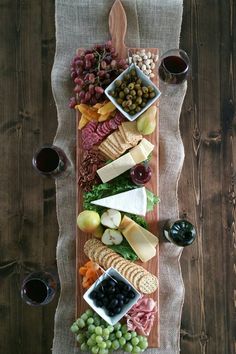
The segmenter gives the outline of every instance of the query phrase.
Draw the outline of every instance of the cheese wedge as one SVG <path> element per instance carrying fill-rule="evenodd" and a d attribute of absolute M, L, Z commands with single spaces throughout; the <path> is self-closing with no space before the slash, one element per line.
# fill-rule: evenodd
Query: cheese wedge
<path fill-rule="evenodd" d="M 136 225 L 138 225 L 137 226 L 143 234 L 143 235 L 146 239 L 146 240 L 150 242 L 154 248 L 158 245 L 159 241 L 158 237 L 157 237 L 149 231 L 146 229 L 142 227 L 136 223 L 130 218 L 125 215 L 124 216 L 119 226 L 119 230 L 123 233 L 123 230 L 127 229 L 131 224 Z"/>
<path fill-rule="evenodd" d="M 131 168 L 136 164 L 132 157 L 129 153 L 127 153 L 105 166 L 97 170 L 97 172 L 103 183 L 107 182 L 113 179 Z"/>
<path fill-rule="evenodd" d="M 136 223 L 134 222 L 135 223 L 130 223 L 122 232 L 122 233 L 130 245 L 142 262 L 146 262 L 148 261 L 156 255 L 156 250 L 153 246 L 146 238 Z"/>
<path fill-rule="evenodd" d="M 146 216 L 147 204 L 147 198 L 145 186 L 140 188 L 137 188 L 132 190 L 107 197 L 97 200 L 90 202 L 93 204 L 105 207 L 110 209 L 114 209 L 125 212 L 142 216 Z"/>

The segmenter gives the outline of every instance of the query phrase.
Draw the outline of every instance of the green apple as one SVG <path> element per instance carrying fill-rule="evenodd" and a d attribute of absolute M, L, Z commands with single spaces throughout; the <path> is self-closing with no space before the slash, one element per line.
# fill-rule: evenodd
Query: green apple
<path fill-rule="evenodd" d="M 100 224 L 100 217 L 98 213 L 94 211 L 86 210 L 85 210 L 79 214 L 77 218 L 77 224 L 80 230 L 87 233 L 91 233 L 95 231 L 98 227 Z"/>

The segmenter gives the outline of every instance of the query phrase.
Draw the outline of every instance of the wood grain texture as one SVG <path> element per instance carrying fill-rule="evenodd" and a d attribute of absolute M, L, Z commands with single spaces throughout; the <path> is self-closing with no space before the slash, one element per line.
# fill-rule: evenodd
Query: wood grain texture
<path fill-rule="evenodd" d="M 120 58 L 127 58 L 127 48 L 125 45 L 125 38 L 127 27 L 127 20 L 126 16 L 125 11 L 120 0 L 115 0 L 115 1 L 111 9 L 109 16 L 109 29 L 111 37 L 113 47 L 115 48 Z"/>
<path fill-rule="evenodd" d="M 84 233 L 77 228 L 76 247 L 76 265 L 77 273 L 76 282 L 77 280 L 76 289 L 76 317 L 78 317 L 89 307 L 82 297 L 86 290 L 82 286 L 81 277 L 78 271 L 80 266 L 82 266 L 88 259 L 83 251 L 85 242 L 92 236 Z M 159 124 L 159 102 L 154 103 L 157 105 L 157 127 L 154 133 L 147 137 L 146 138 L 154 144 L 155 148 L 152 154 L 152 158 L 150 162 L 150 166 L 152 170 L 152 179 L 146 184 L 147 188 L 157 195 L 159 191 Z M 151 295 L 157 302 L 158 308 L 158 315 L 155 320 L 152 331 L 149 336 L 149 348 L 156 348 L 160 346 L 159 317 L 159 289 Z M 149 229 L 153 234 L 158 235 L 158 206 L 152 212 L 148 212 L 145 218 L 149 226 Z M 157 257 L 152 258 L 148 263 L 136 262 L 158 277 L 159 275 L 159 248 L 157 245 Z M 79 171 L 78 166 L 80 166 L 82 162 L 83 150 L 81 142 L 81 131 L 77 130 L 77 145 L 76 164 L 77 168 L 76 172 L 78 181 Z M 77 216 L 83 209 L 83 190 L 77 185 Z M 158 48 L 146 48 L 146 51 L 150 51 L 151 53 L 158 54 Z M 77 127 L 81 116 L 79 111 L 77 111 Z M 137 48 L 128 48 L 132 53 L 140 49 Z M 159 84 L 156 76 L 153 81 L 155 84 Z M 77 52 L 81 50 L 78 48 Z"/>
<path fill-rule="evenodd" d="M 190 218 L 197 227 L 198 235 L 197 242 L 192 246 L 184 250 L 181 262 L 186 291 L 182 320 L 181 341 L 181 352 L 195 354 L 232 354 L 236 352 L 235 290 L 236 288 L 235 267 L 236 256 L 235 247 L 235 180 L 236 165 L 235 132 L 236 123 L 235 116 L 235 22 L 236 6 L 235 2 L 229 0 L 224 2 L 205 1 L 185 1 L 181 45 L 190 54 L 192 63 L 192 73 L 189 83 L 186 99 L 183 107 L 181 121 L 181 131 L 186 151 L 186 157 L 179 185 L 179 199 L 181 215 Z"/>
<path fill-rule="evenodd" d="M 20 285 L 23 278 L 28 273 L 37 269 L 55 268 L 55 250 L 58 231 L 55 209 L 55 192 L 54 181 L 44 180 L 36 175 L 32 169 L 31 162 L 33 153 L 40 144 L 52 141 L 57 126 L 55 109 L 51 92 L 50 73 L 55 49 L 54 6 L 54 1 L 42 2 L 38 0 L 30 1 L 11 1 L 5 0 L 0 3 L 0 25 L 1 41 L 0 70 L 0 89 L 1 119 L 0 124 L 1 146 L 1 172 L 0 176 L 1 198 L 0 230 L 1 235 L 0 270 L 1 285 L 0 298 L 0 314 L 1 318 L 0 327 L 0 353 L 13 353 L 36 354 L 49 353 L 52 344 L 54 315 L 57 300 L 44 308 L 32 308 L 22 302 L 20 296 Z"/>

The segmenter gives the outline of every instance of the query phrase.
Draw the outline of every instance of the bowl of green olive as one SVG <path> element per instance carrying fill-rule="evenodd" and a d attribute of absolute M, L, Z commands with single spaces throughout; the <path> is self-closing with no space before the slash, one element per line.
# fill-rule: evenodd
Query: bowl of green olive
<path fill-rule="evenodd" d="M 136 119 L 160 97 L 161 93 L 157 87 L 153 83 L 135 64 L 132 64 L 118 77 L 106 88 L 105 93 L 109 99 L 117 108 L 128 120 L 133 121 Z"/>

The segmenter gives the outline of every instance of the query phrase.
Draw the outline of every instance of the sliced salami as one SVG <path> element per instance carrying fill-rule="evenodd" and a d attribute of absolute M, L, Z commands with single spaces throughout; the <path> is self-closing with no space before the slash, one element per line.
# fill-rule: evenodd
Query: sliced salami
<path fill-rule="evenodd" d="M 111 129 L 112 130 L 116 130 L 118 126 L 118 124 L 114 121 L 116 120 L 112 119 L 107 122 L 109 122 L 109 126 Z"/>

